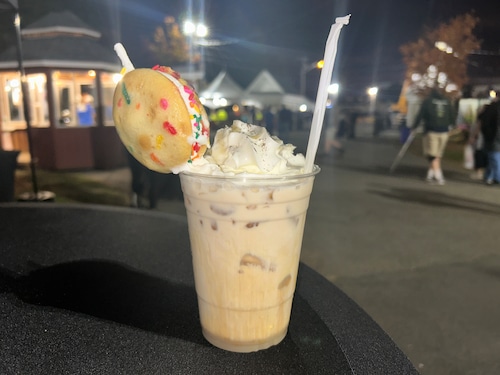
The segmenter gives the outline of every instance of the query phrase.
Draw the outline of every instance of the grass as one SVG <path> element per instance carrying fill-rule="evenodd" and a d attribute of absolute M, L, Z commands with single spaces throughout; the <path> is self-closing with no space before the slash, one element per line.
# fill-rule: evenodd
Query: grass
<path fill-rule="evenodd" d="M 125 188 L 121 190 L 79 175 L 69 172 L 56 172 L 37 169 L 38 190 L 54 192 L 56 196 L 55 201 L 61 203 L 87 203 L 120 206 L 129 206 L 130 201 L 128 192 Z M 463 153 L 465 142 L 463 137 L 451 137 L 446 148 L 444 159 L 450 162 L 460 164 L 463 160 Z M 29 168 L 26 167 L 16 170 L 15 191 L 16 198 L 23 193 L 29 192 L 33 192 L 31 174 Z M 418 136 L 412 144 L 409 151 L 418 155 L 422 155 L 422 137 Z"/>
<path fill-rule="evenodd" d="M 128 193 L 124 190 L 122 191 L 93 180 L 67 172 L 54 172 L 37 169 L 38 191 L 49 191 L 55 193 L 56 196 L 55 201 L 61 203 L 88 203 L 121 206 L 128 206 L 129 202 Z M 16 170 L 15 191 L 16 198 L 23 193 L 29 192 L 33 192 L 33 188 L 30 170 L 25 168 Z"/>

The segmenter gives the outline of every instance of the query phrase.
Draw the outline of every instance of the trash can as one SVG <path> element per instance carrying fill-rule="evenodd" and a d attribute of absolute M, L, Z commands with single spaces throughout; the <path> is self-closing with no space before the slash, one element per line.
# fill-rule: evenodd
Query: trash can
<path fill-rule="evenodd" d="M 20 152 L 16 150 L 12 151 L 0 150 L 0 202 L 9 202 L 14 201 L 15 172 L 17 167 L 17 159 Z"/>

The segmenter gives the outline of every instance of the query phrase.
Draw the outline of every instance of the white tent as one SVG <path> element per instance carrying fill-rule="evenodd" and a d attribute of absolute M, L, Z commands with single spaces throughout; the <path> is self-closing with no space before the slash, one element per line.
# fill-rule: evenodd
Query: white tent
<path fill-rule="evenodd" d="M 304 96 L 296 94 L 285 94 L 282 98 L 281 104 L 291 110 L 295 112 L 299 111 L 302 112 L 314 112 L 315 103 L 310 100 Z"/>
<path fill-rule="evenodd" d="M 268 106 L 280 107 L 283 105 L 294 112 L 305 111 L 309 112 L 314 110 L 314 103 L 304 96 L 296 94 L 288 94 L 268 70 L 264 70 L 260 72 L 243 93 L 242 100 L 242 105 L 249 105 L 261 108 Z"/>
<path fill-rule="evenodd" d="M 262 70 L 255 78 L 245 90 L 242 97 L 242 105 L 250 105 L 261 108 L 268 105 L 275 106 L 281 105 L 282 99 L 285 94 L 284 90 L 274 77 L 266 70 Z"/>
<path fill-rule="evenodd" d="M 296 94 L 288 94 L 270 72 L 266 70 L 262 70 L 254 79 L 244 91 L 226 71 L 221 71 L 207 87 L 200 92 L 200 99 L 204 105 L 212 109 L 222 107 L 236 103 L 240 103 L 245 106 L 253 106 L 261 109 L 267 106 L 271 106 L 277 109 L 283 105 L 294 112 L 304 111 L 311 112 L 314 110 L 314 103 L 304 96 Z"/>
<path fill-rule="evenodd" d="M 200 94 L 200 99 L 204 105 L 210 108 L 216 108 L 229 105 L 240 100 L 243 90 L 232 78 L 226 71 L 221 71 L 215 78 Z"/>

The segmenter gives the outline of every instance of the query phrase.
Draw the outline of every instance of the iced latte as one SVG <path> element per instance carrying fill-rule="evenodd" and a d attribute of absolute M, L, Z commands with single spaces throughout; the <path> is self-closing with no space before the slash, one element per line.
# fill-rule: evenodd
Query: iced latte
<path fill-rule="evenodd" d="M 232 126 L 220 129 L 215 136 L 214 144 L 202 161 L 195 162 L 180 174 L 188 220 L 196 288 L 198 296 L 200 317 L 204 335 L 215 346 L 228 350 L 240 352 L 249 352 L 267 348 L 280 342 L 286 335 L 296 281 L 306 214 L 314 178 L 319 168 L 308 174 L 303 173 L 304 155 L 294 153 L 294 147 L 272 136 L 262 127 L 235 121 Z"/>
<path fill-rule="evenodd" d="M 313 174 L 275 177 L 204 176 L 188 173 L 181 173 L 181 179 L 187 213 L 200 318 L 205 338 L 217 347 L 236 352 L 249 352 L 267 348 L 280 342 L 286 336 L 296 281 L 306 214 L 316 169 Z"/>

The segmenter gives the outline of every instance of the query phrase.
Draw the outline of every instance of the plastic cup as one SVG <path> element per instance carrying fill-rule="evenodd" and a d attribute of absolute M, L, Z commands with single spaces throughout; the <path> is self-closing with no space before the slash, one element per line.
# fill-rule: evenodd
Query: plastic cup
<path fill-rule="evenodd" d="M 282 341 L 287 332 L 296 282 L 306 215 L 315 175 L 321 170 L 316 166 L 312 173 L 292 176 L 275 176 L 257 177 L 204 175 L 182 172 L 180 176 L 187 215 L 200 319 L 204 337 L 215 346 L 229 351 L 240 352 L 250 352 L 265 349 Z"/>

